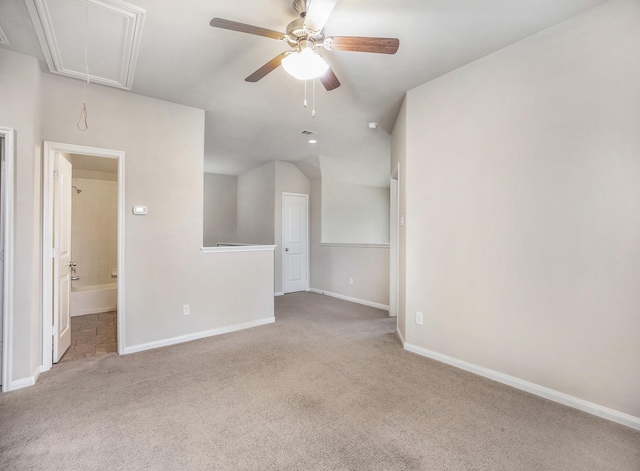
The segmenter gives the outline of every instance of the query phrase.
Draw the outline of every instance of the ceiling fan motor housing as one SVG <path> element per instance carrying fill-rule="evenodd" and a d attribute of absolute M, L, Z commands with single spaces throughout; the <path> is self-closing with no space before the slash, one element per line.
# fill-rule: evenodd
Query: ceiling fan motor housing
<path fill-rule="evenodd" d="M 324 36 L 323 31 L 316 34 L 314 34 L 304 27 L 305 18 L 300 18 L 293 21 L 287 26 L 285 39 L 292 48 L 305 47 L 309 46 L 313 47 L 317 44 L 322 44 L 324 40 Z"/>

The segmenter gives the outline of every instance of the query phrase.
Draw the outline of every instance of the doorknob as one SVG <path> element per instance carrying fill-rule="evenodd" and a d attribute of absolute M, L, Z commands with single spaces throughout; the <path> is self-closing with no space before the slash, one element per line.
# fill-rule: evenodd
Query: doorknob
<path fill-rule="evenodd" d="M 287 248 L 284 250 L 288 252 L 289 250 L 289 248 Z"/>

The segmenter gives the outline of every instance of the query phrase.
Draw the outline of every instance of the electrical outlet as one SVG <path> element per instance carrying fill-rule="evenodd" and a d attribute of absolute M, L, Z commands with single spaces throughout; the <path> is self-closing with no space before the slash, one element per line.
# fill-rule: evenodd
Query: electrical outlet
<path fill-rule="evenodd" d="M 183 315 L 186 316 L 190 315 L 190 306 L 189 304 L 185 304 L 184 306 L 183 304 Z"/>
<path fill-rule="evenodd" d="M 351 277 L 349 279 L 349 284 L 352 285 L 354 284 L 354 279 L 355 278 Z"/>
<path fill-rule="evenodd" d="M 421 312 L 416 312 L 416 324 L 419 325 L 423 325 L 423 313 Z"/>

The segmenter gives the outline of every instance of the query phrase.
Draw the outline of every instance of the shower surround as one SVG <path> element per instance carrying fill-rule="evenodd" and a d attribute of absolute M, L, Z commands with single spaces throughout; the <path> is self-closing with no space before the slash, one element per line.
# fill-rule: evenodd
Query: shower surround
<path fill-rule="evenodd" d="M 117 181 L 100 180 L 81 178 L 72 178 L 73 184 L 80 192 L 74 190 L 72 194 L 73 199 L 72 212 L 72 257 L 77 266 L 76 274 L 80 279 L 72 282 L 72 289 L 85 288 L 89 286 L 111 284 L 117 281 L 114 271 L 117 267 L 117 228 L 118 186 Z"/>

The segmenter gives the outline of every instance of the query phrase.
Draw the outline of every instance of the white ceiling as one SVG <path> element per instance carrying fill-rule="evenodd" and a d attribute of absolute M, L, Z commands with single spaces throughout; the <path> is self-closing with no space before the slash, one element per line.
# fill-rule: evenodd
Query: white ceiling
<path fill-rule="evenodd" d="M 318 84 L 316 96 L 317 117 L 312 120 L 310 109 L 302 108 L 304 86 L 279 68 L 257 83 L 247 83 L 243 79 L 287 48 L 286 44 L 271 39 L 209 27 L 210 18 L 219 17 L 281 31 L 296 17 L 289 0 L 190 0 L 186 2 L 171 0 L 130 0 L 131 4 L 147 10 L 132 92 L 204 109 L 206 114 L 205 171 L 235 175 L 271 160 L 316 161 L 319 155 L 359 162 L 388 175 L 390 134 L 405 92 L 412 88 L 600 4 L 606 0 L 396 0 L 339 0 L 326 26 L 327 35 L 395 37 L 400 39 L 400 49 L 394 56 L 336 51 L 323 53 L 343 85 L 329 93 Z M 44 63 L 36 35 L 23 0 L 1 0 L 0 5 L 0 24 L 11 43 L 6 48 L 36 57 Z M 298 132 L 305 128 L 320 132 L 319 143 L 313 146 Z M 84 26 L 71 18 L 64 28 L 84 30 Z M 99 48 L 94 48 L 88 64 L 101 61 Z M 366 126 L 369 121 L 379 121 L 380 127 L 373 132 Z"/>
<path fill-rule="evenodd" d="M 117 175 L 118 171 L 118 160 L 113 158 L 98 157 L 79 154 L 70 154 L 70 156 L 74 171 L 79 170 L 83 170 L 95 172 L 115 174 Z"/>

